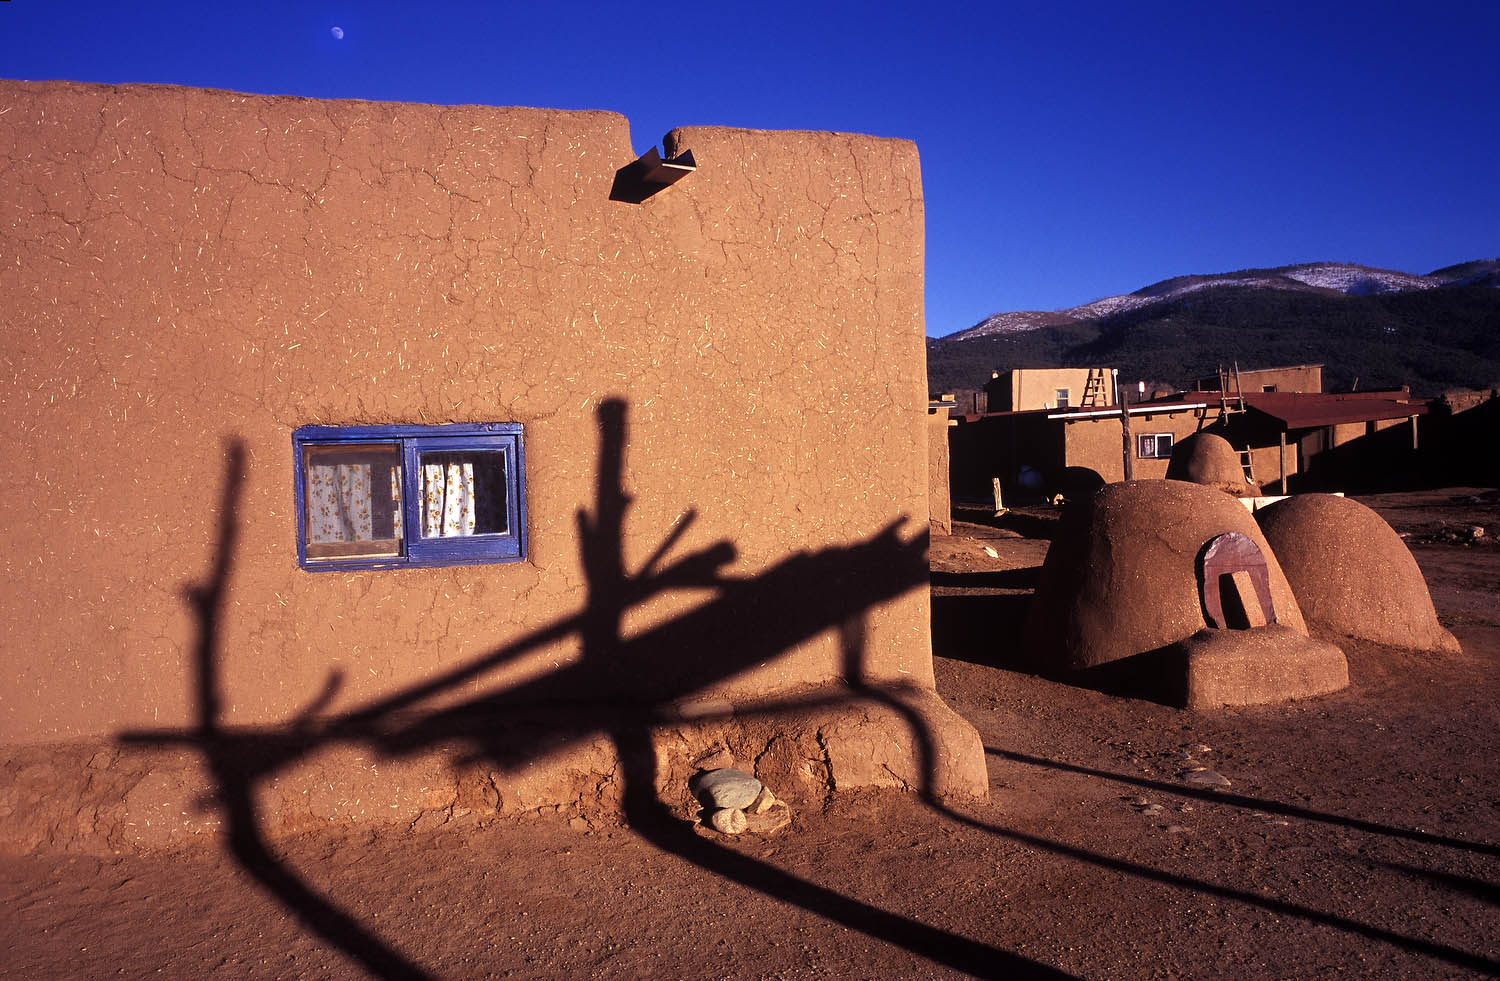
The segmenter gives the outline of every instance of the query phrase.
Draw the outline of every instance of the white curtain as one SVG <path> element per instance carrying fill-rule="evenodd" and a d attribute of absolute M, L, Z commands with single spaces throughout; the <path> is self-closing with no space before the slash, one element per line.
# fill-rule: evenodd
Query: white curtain
<path fill-rule="evenodd" d="M 474 466 L 472 462 L 426 462 L 422 463 L 423 502 L 423 538 L 467 536 L 475 534 L 477 523 Z"/>
<path fill-rule="evenodd" d="M 370 465 L 313 465 L 308 468 L 307 541 L 315 543 L 361 541 L 371 541 L 374 536 L 373 532 Z"/>

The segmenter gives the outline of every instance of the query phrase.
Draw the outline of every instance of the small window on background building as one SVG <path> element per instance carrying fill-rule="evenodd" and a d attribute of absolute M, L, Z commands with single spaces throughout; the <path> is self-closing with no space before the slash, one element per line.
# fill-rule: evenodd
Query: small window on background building
<path fill-rule="evenodd" d="M 1271 385 L 1262 385 L 1262 392 L 1264 393 L 1277 392 L 1277 386 L 1273 384 Z"/>
<path fill-rule="evenodd" d="M 1137 454 L 1139 458 L 1148 459 L 1169 459 L 1171 455 L 1173 440 L 1172 434 L 1139 434 L 1137 438 Z"/>
<path fill-rule="evenodd" d="M 522 427 L 514 422 L 442 426 L 302 427 L 293 434 L 299 565 L 314 571 L 490 563 L 519 560 L 525 556 L 524 459 Z"/>
<path fill-rule="evenodd" d="M 1070 389 L 1066 388 L 1055 389 L 1056 401 L 1055 405 L 1059 408 L 1065 408 L 1069 406 L 1070 402 Z"/>

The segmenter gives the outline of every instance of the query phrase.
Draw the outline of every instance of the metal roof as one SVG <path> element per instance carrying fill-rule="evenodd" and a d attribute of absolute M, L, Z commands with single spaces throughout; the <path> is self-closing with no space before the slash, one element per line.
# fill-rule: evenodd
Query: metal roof
<path fill-rule="evenodd" d="M 1279 393 L 1244 393 L 1243 398 L 1248 407 L 1273 418 L 1288 429 L 1316 428 L 1322 426 L 1403 418 L 1426 414 L 1426 402 L 1409 401 L 1403 392 L 1377 392 L 1336 394 L 1314 393 Z"/>

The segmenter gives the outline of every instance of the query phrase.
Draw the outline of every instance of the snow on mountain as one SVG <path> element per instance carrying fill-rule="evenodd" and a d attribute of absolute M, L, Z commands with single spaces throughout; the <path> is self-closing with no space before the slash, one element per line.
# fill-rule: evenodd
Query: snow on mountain
<path fill-rule="evenodd" d="M 1070 308 L 1063 312 L 1077 319 L 1085 319 L 1103 317 L 1135 309 L 1158 301 L 1159 297 L 1148 297 L 1133 294 L 1127 295 L 1107 297 L 1082 305 Z"/>
<path fill-rule="evenodd" d="M 1077 319 L 1087 319 L 1104 317 L 1132 310 L 1190 293 L 1206 289 L 1232 286 L 1278 288 L 1274 278 L 1259 276 L 1225 276 L 1211 278 L 1189 277 L 1151 286 L 1127 295 L 1108 297 L 1061 311 Z"/>
<path fill-rule="evenodd" d="M 1281 271 L 1284 276 L 1315 287 L 1330 289 L 1352 295 L 1369 295 L 1430 289 L 1441 285 L 1440 281 L 1430 277 L 1344 264 L 1325 263 L 1289 267 Z"/>
<path fill-rule="evenodd" d="M 1076 319 L 1066 311 L 1053 312 L 1041 311 L 1019 311 L 993 315 L 961 334 L 965 338 L 1005 335 L 1069 323 Z"/>
<path fill-rule="evenodd" d="M 1311 263 L 1270 269 L 1218 274 L 1175 277 L 1126 295 L 1112 296 L 1054 312 L 1030 311 L 998 313 L 968 329 L 951 335 L 955 341 L 1011 334 L 1086 320 L 1100 319 L 1204 290 L 1234 287 L 1291 290 L 1320 289 L 1358 296 L 1432 289 L 1450 281 L 1439 274 L 1423 276 L 1344 263 Z"/>

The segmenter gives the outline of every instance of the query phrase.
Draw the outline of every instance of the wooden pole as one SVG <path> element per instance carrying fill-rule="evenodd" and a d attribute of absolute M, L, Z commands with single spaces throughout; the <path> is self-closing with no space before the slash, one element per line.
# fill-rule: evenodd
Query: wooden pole
<path fill-rule="evenodd" d="M 1280 433 L 1279 458 L 1280 480 L 1280 494 L 1285 495 L 1288 493 L 1287 488 L 1287 471 L 1286 460 L 1287 448 L 1286 431 L 1283 429 Z"/>
<path fill-rule="evenodd" d="M 1116 376 L 1116 399 L 1121 408 L 1123 463 L 1123 470 L 1124 480 L 1133 480 L 1133 450 L 1131 426 L 1128 409 L 1128 400 L 1119 385 Z"/>

